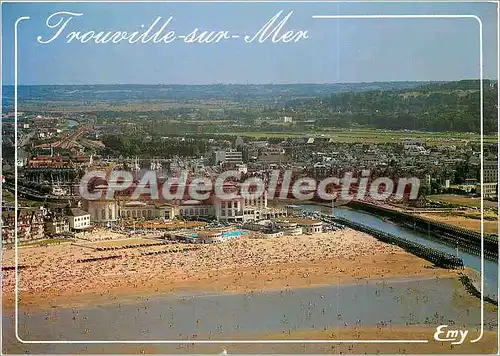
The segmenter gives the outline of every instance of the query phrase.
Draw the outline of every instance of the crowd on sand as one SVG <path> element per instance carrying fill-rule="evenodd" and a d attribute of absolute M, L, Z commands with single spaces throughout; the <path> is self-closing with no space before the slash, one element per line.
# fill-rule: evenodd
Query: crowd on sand
<path fill-rule="evenodd" d="M 115 299 L 131 293 L 151 294 L 189 288 L 202 291 L 241 292 L 256 290 L 305 287 L 350 281 L 363 281 L 391 277 L 432 276 L 448 274 L 452 272 L 431 267 L 428 262 L 412 255 L 395 246 L 383 243 L 369 235 L 349 229 L 316 234 L 263 239 L 252 239 L 245 235 L 223 243 L 200 245 L 199 249 L 182 249 L 182 245 L 168 253 L 147 254 L 148 251 L 161 250 L 157 245 L 120 250 L 121 259 L 100 259 L 107 256 L 116 255 L 118 251 L 96 251 L 96 241 L 128 238 L 126 235 L 101 229 L 89 233 L 86 241 L 69 244 L 19 249 L 19 264 L 28 267 L 19 271 L 20 302 L 25 304 L 40 305 L 53 302 L 58 298 L 68 304 L 82 297 L 88 301 L 91 296 L 111 298 Z M 14 271 L 4 271 L 4 299 L 12 302 L 15 279 Z M 4 265 L 14 265 L 14 250 L 4 250 Z M 96 262 L 80 263 L 75 261 L 94 260 Z"/>

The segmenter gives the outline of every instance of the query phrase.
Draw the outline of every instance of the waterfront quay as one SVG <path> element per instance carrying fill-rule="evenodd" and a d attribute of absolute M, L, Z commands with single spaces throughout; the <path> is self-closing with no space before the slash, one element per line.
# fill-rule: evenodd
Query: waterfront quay
<path fill-rule="evenodd" d="M 392 221 L 405 227 L 427 234 L 430 239 L 436 239 L 445 244 L 455 247 L 455 246 L 467 252 L 478 256 L 481 255 L 481 234 L 477 232 L 466 229 L 460 227 L 434 221 L 401 211 L 363 202 L 355 201 L 351 201 L 347 206 L 388 218 Z M 494 235 L 488 235 L 484 234 L 483 238 L 484 242 L 484 258 L 494 261 L 498 261 L 498 237 Z"/>

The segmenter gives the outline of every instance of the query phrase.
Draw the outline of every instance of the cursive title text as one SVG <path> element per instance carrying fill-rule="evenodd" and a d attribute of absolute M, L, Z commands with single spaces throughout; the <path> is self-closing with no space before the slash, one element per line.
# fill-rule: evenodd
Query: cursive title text
<path fill-rule="evenodd" d="M 78 20 L 85 15 L 81 13 L 62 11 L 51 14 L 46 21 L 46 25 L 51 32 L 44 36 L 38 36 L 37 41 L 42 44 L 48 44 L 61 39 L 67 43 L 76 43 L 115 44 L 123 42 L 132 44 L 143 43 L 167 44 L 176 41 L 187 43 L 207 44 L 238 40 L 248 43 L 262 43 L 266 42 L 277 43 L 296 43 L 309 38 L 308 30 L 299 29 L 290 29 L 289 23 L 294 11 L 285 13 L 282 9 L 254 32 L 241 34 L 225 29 L 211 31 L 195 28 L 185 33 L 178 33 L 174 27 L 174 17 L 163 18 L 159 16 L 148 25 L 141 25 L 139 30 L 131 31 L 119 30 L 107 31 L 92 29 L 83 30 L 75 28 L 78 24 Z"/>

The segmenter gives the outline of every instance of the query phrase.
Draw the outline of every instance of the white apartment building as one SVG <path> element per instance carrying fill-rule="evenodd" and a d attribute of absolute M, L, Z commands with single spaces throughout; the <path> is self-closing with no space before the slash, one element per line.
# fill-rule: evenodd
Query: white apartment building
<path fill-rule="evenodd" d="M 70 208 L 68 212 L 68 217 L 69 225 L 71 230 L 84 230 L 90 227 L 91 223 L 91 219 L 90 214 L 86 212 L 79 208 Z"/>
<path fill-rule="evenodd" d="M 242 164 L 243 162 L 242 152 L 240 151 L 232 150 L 229 150 L 225 151 L 215 151 L 214 154 L 214 160 L 213 160 L 215 165 L 224 164 L 230 164 L 235 165 Z"/>
<path fill-rule="evenodd" d="M 498 197 L 498 183 L 484 183 L 483 186 L 483 196 L 486 198 L 493 198 Z M 481 184 L 477 184 L 476 187 L 476 192 L 477 194 L 481 194 Z"/>

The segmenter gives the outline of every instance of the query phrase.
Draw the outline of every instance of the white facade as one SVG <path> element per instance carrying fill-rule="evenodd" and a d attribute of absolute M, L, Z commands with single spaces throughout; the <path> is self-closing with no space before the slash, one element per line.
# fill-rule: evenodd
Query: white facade
<path fill-rule="evenodd" d="M 498 184 L 496 183 L 484 183 L 483 188 L 483 193 L 484 197 L 489 198 L 493 198 L 498 196 Z M 477 184 L 476 187 L 476 192 L 477 194 L 481 194 L 481 184 Z"/>
<path fill-rule="evenodd" d="M 160 218 L 163 219 L 173 219 L 176 215 L 174 206 L 168 204 L 164 204 L 157 206 L 153 204 L 139 201 L 122 201 L 120 202 L 112 200 L 92 200 L 86 202 L 86 209 L 90 214 L 92 222 L 101 224 L 106 223 L 114 223 L 121 219 L 128 220 L 136 220 L 143 219 L 147 220 Z"/>
<path fill-rule="evenodd" d="M 224 164 L 232 164 L 236 165 L 238 164 L 242 164 L 243 162 L 242 152 L 240 151 L 232 150 L 229 150 L 225 151 L 218 151 L 214 152 L 214 163 L 215 165 Z"/>
<path fill-rule="evenodd" d="M 283 217 L 287 215 L 286 209 L 268 208 L 267 191 L 265 191 L 261 196 L 250 199 L 239 196 L 237 198 L 230 200 L 220 200 L 217 198 L 214 199 L 213 206 L 214 212 L 217 220 L 232 222 L 239 221 L 244 222 Z"/>
<path fill-rule="evenodd" d="M 70 209 L 70 213 L 68 216 L 68 220 L 70 229 L 75 230 L 82 230 L 90 227 L 91 225 L 91 215 L 86 212 L 78 208 L 72 208 L 74 209 Z"/>
<path fill-rule="evenodd" d="M 87 211 L 89 212 L 92 222 L 97 223 L 101 223 L 116 222 L 118 219 L 118 203 L 114 200 L 91 200 L 87 202 Z"/>
<path fill-rule="evenodd" d="M 158 217 L 157 210 L 154 205 L 141 202 L 128 202 L 118 207 L 119 213 L 119 217 L 123 219 L 152 219 Z"/>
<path fill-rule="evenodd" d="M 204 217 L 213 216 L 214 214 L 214 210 L 212 206 L 213 205 L 208 205 L 196 203 L 192 203 L 194 204 L 183 204 L 179 206 L 179 216 L 182 217 L 195 217 L 199 216 L 200 217 Z"/>
<path fill-rule="evenodd" d="M 216 243 L 223 242 L 224 238 L 223 237 L 223 231 L 211 230 L 207 230 L 205 231 L 200 231 L 198 234 L 197 240 L 202 243 Z"/>
<path fill-rule="evenodd" d="M 215 215 L 218 220 L 227 221 L 229 222 L 244 221 L 243 207 L 244 207 L 244 198 L 240 196 L 233 199 L 228 199 L 222 200 L 218 198 L 214 198 L 214 204 Z"/>
<path fill-rule="evenodd" d="M 243 202 L 243 207 L 244 221 L 253 220 L 257 221 L 265 218 L 265 213 L 267 210 L 267 191 L 263 191 L 265 192 L 260 196 L 251 199 L 245 198 Z"/>
<path fill-rule="evenodd" d="M 308 234 L 313 233 L 319 233 L 323 231 L 322 225 L 323 227 L 323 225 L 321 221 L 316 221 L 318 222 L 303 223 L 299 222 L 298 224 L 302 227 L 303 232 Z"/>

